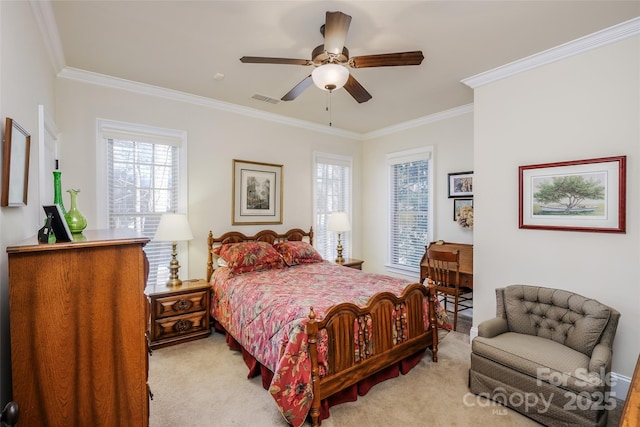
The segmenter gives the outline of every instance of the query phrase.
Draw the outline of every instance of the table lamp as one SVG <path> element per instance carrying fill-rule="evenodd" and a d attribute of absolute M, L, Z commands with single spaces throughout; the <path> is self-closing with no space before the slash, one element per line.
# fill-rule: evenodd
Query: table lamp
<path fill-rule="evenodd" d="M 327 227 L 328 230 L 338 232 L 337 257 L 335 261 L 338 263 L 343 263 L 344 259 L 342 255 L 343 248 L 341 242 L 341 233 L 346 231 L 350 231 L 351 229 L 350 221 L 346 212 L 332 212 L 329 217 Z"/>
<path fill-rule="evenodd" d="M 180 286 L 182 282 L 178 276 L 178 271 L 180 267 L 178 260 L 176 259 L 177 253 L 176 247 L 178 241 L 187 241 L 193 239 L 193 235 L 190 228 L 186 215 L 182 214 L 168 213 L 162 215 L 154 239 L 156 241 L 168 241 L 172 242 L 172 258 L 169 265 L 170 277 L 167 286 L 173 287 Z"/>

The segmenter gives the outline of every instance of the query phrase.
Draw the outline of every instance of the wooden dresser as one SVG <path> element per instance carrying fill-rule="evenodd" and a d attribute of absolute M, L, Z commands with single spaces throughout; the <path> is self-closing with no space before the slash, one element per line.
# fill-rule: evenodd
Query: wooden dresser
<path fill-rule="evenodd" d="M 147 322 L 147 302 L 144 293 L 147 263 L 142 247 L 149 241 L 127 230 L 105 230 L 101 231 L 87 231 L 72 243 L 38 244 L 36 237 L 8 248 L 13 400 L 20 405 L 19 426 L 109 426 L 149 426 L 149 413 L 147 377 L 148 371 L 148 354 L 145 333 Z"/>
<path fill-rule="evenodd" d="M 620 427 L 636 427 L 640 426 L 640 355 L 639 357 L 634 372 L 621 417 L 620 423 Z"/>

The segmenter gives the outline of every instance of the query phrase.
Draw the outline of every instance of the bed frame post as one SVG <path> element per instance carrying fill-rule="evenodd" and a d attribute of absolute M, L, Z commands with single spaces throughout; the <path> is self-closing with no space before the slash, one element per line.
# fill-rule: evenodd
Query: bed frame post
<path fill-rule="evenodd" d="M 309 414 L 311 418 L 312 424 L 315 427 L 320 425 L 320 396 L 318 358 L 317 348 L 318 330 L 318 324 L 313 307 L 311 307 L 307 324 L 306 329 L 307 336 L 312 369 L 311 370 L 311 377 L 313 396 L 312 404 Z"/>
<path fill-rule="evenodd" d="M 429 326 L 431 330 L 433 343 L 431 347 L 432 353 L 432 358 L 433 362 L 437 362 L 438 360 L 437 354 L 438 350 L 438 338 L 437 323 L 436 310 L 435 306 L 437 298 L 437 293 L 434 288 L 435 284 L 431 279 L 428 279 L 427 284 L 429 312 Z"/>
<path fill-rule="evenodd" d="M 207 242 L 208 246 L 207 257 L 207 273 L 206 271 L 207 282 L 209 282 L 213 273 L 213 257 L 212 248 L 214 241 L 214 240 L 211 229 L 208 234 Z"/>

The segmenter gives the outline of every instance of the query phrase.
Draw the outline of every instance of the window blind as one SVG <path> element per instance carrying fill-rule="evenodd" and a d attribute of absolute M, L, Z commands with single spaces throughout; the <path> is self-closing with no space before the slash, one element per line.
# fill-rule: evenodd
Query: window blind
<path fill-rule="evenodd" d="M 162 213 L 178 211 L 179 155 L 179 147 L 174 144 L 141 142 L 124 139 L 107 139 L 108 176 L 108 228 L 127 228 L 136 230 L 149 239 L 153 239 Z M 144 247 L 150 266 L 148 283 L 164 283 L 169 277 L 168 269 L 172 250 L 170 242 L 157 242 L 152 240 Z"/>
<path fill-rule="evenodd" d="M 429 182 L 429 156 L 426 152 L 421 154 L 402 155 L 391 158 L 389 162 L 390 194 L 389 212 L 390 224 L 389 230 L 390 238 L 389 266 L 419 272 L 419 266 L 428 238 L 430 201 Z"/>
<path fill-rule="evenodd" d="M 315 159 L 315 208 L 314 245 L 324 259 L 331 260 L 336 259 L 336 249 L 338 242 L 337 232 L 326 230 L 329 217 L 332 212 L 344 211 L 350 214 L 351 204 L 351 159 L 346 157 L 316 154 Z M 343 258 L 351 257 L 351 232 L 343 232 L 340 237 L 343 248 Z"/>

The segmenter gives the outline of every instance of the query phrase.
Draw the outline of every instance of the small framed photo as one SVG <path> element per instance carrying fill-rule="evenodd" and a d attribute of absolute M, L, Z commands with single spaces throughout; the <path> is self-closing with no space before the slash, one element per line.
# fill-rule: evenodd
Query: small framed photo
<path fill-rule="evenodd" d="M 232 225 L 279 224 L 283 223 L 282 214 L 282 165 L 246 161 L 233 159 L 233 182 Z"/>
<path fill-rule="evenodd" d="M 56 242 L 68 242 L 73 240 L 71 232 L 66 221 L 63 213 L 59 205 L 55 204 L 56 205 L 44 205 L 43 208 L 47 216 L 51 216 L 52 220 L 51 226 L 56 238 Z"/>
<path fill-rule="evenodd" d="M 449 173 L 448 176 L 448 198 L 465 197 L 473 197 L 473 174 L 472 170 L 467 172 Z"/>
<path fill-rule="evenodd" d="M 461 207 L 466 206 L 474 207 L 473 206 L 473 199 L 469 198 L 456 198 L 458 199 L 454 199 L 453 220 L 455 222 L 457 222 Z"/>
<path fill-rule="evenodd" d="M 626 208 L 626 156 L 611 157 L 530 165 L 519 167 L 519 229 L 530 229 L 559 230 L 621 233 L 626 232 L 625 220 Z"/>

